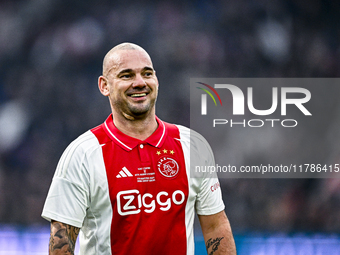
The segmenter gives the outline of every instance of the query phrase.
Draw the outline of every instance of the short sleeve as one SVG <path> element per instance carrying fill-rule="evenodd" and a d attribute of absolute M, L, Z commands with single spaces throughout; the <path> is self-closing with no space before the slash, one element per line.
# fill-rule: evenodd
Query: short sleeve
<path fill-rule="evenodd" d="M 200 173 L 196 179 L 199 183 L 195 206 L 197 214 L 202 215 L 210 215 L 215 214 L 225 209 L 224 203 L 222 199 L 222 195 L 219 181 L 216 173 L 204 172 L 205 173 Z M 190 131 L 191 139 L 191 165 L 193 165 L 192 171 L 195 171 L 195 166 L 197 165 L 201 167 L 201 169 L 205 169 L 206 167 L 215 166 L 215 162 L 213 153 L 211 148 L 209 144 L 203 136 L 194 131 Z"/>
<path fill-rule="evenodd" d="M 71 143 L 65 151 L 60 159 L 55 173 L 43 208 L 42 217 L 50 221 L 53 220 L 59 221 L 76 227 L 82 227 L 83 221 L 86 215 L 86 211 L 89 206 L 89 180 L 86 161 L 86 154 L 82 145 L 82 139 L 79 138 L 72 143 Z"/>
<path fill-rule="evenodd" d="M 225 206 L 222 199 L 222 196 L 219 182 L 217 178 L 204 178 L 201 183 L 200 189 L 196 200 L 196 210 L 197 214 L 202 215 L 210 215 L 215 214 L 223 210 L 224 210 Z"/>

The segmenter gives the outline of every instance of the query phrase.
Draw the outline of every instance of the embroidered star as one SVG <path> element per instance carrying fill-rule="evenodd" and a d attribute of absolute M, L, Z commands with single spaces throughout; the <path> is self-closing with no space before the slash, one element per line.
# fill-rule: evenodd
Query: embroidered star
<path fill-rule="evenodd" d="M 170 154 L 174 155 L 172 154 L 176 153 L 172 150 L 170 152 Z"/>
<path fill-rule="evenodd" d="M 165 153 L 167 153 L 167 150 L 165 149 L 162 151 Z"/>
<path fill-rule="evenodd" d="M 161 152 L 159 151 L 156 152 L 157 155 L 161 155 Z"/>

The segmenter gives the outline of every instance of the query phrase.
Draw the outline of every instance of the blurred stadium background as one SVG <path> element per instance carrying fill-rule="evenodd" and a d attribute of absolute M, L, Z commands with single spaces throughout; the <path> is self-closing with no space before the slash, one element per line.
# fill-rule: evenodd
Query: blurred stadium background
<path fill-rule="evenodd" d="M 44 201 L 59 157 L 69 142 L 85 131 L 103 122 L 110 112 L 109 103 L 100 94 L 97 88 L 97 78 L 101 73 L 102 60 L 106 52 L 116 44 L 126 41 L 137 43 L 146 49 L 152 57 L 160 83 L 160 91 L 156 115 L 167 121 L 189 126 L 189 90 L 190 78 L 197 77 L 340 77 L 340 2 L 330 0 L 228 0 L 167 1 L 51 0 L 0 0 L 0 254 L 47 254 L 49 226 L 40 216 Z M 340 254 L 340 179 L 233 179 L 221 181 L 228 215 L 234 231 L 239 254 L 297 254 L 301 255 Z M 332 126 L 321 140 L 327 139 L 337 153 L 339 147 L 337 137 L 332 134 L 338 127 L 340 116 L 336 115 Z M 197 254 L 204 254 L 204 245 L 198 229 L 197 234 Z M 322 121 L 319 126 L 310 126 L 309 133 L 315 136 L 323 125 Z M 336 114 L 340 108 L 340 102 L 329 106 Z M 288 141 L 279 145 L 290 149 Z"/>

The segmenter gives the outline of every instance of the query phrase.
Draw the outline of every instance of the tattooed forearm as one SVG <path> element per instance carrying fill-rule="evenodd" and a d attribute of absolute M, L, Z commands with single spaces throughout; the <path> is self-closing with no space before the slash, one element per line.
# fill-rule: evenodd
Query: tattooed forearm
<path fill-rule="evenodd" d="M 210 255 L 214 254 L 218 249 L 220 245 L 221 240 L 225 237 L 218 237 L 214 239 L 211 238 L 207 240 L 206 245 L 207 250 L 209 253 L 209 248 L 212 247 L 212 248 L 209 254 Z"/>
<path fill-rule="evenodd" d="M 73 255 L 74 253 L 75 245 L 77 237 L 79 233 L 79 228 L 55 221 L 51 221 L 51 231 L 49 245 L 49 253 L 50 255 L 59 254 L 68 254 Z"/>

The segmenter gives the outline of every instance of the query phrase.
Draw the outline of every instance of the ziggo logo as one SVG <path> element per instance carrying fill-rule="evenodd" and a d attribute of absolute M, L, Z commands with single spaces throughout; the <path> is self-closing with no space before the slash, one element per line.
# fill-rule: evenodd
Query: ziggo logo
<path fill-rule="evenodd" d="M 134 189 L 134 190 L 121 191 L 117 193 L 117 205 L 118 213 L 123 216 L 128 215 L 141 213 L 141 207 L 145 207 L 144 212 L 148 213 L 152 213 L 156 208 L 156 202 L 160 207 L 159 209 L 163 211 L 167 211 L 171 208 L 172 202 L 176 205 L 182 204 L 185 200 L 185 195 L 183 191 L 179 190 L 174 191 L 171 197 L 167 197 L 170 195 L 164 191 L 159 192 L 156 196 L 156 199 L 153 199 L 153 195 L 149 193 L 141 194 L 138 190 Z"/>

